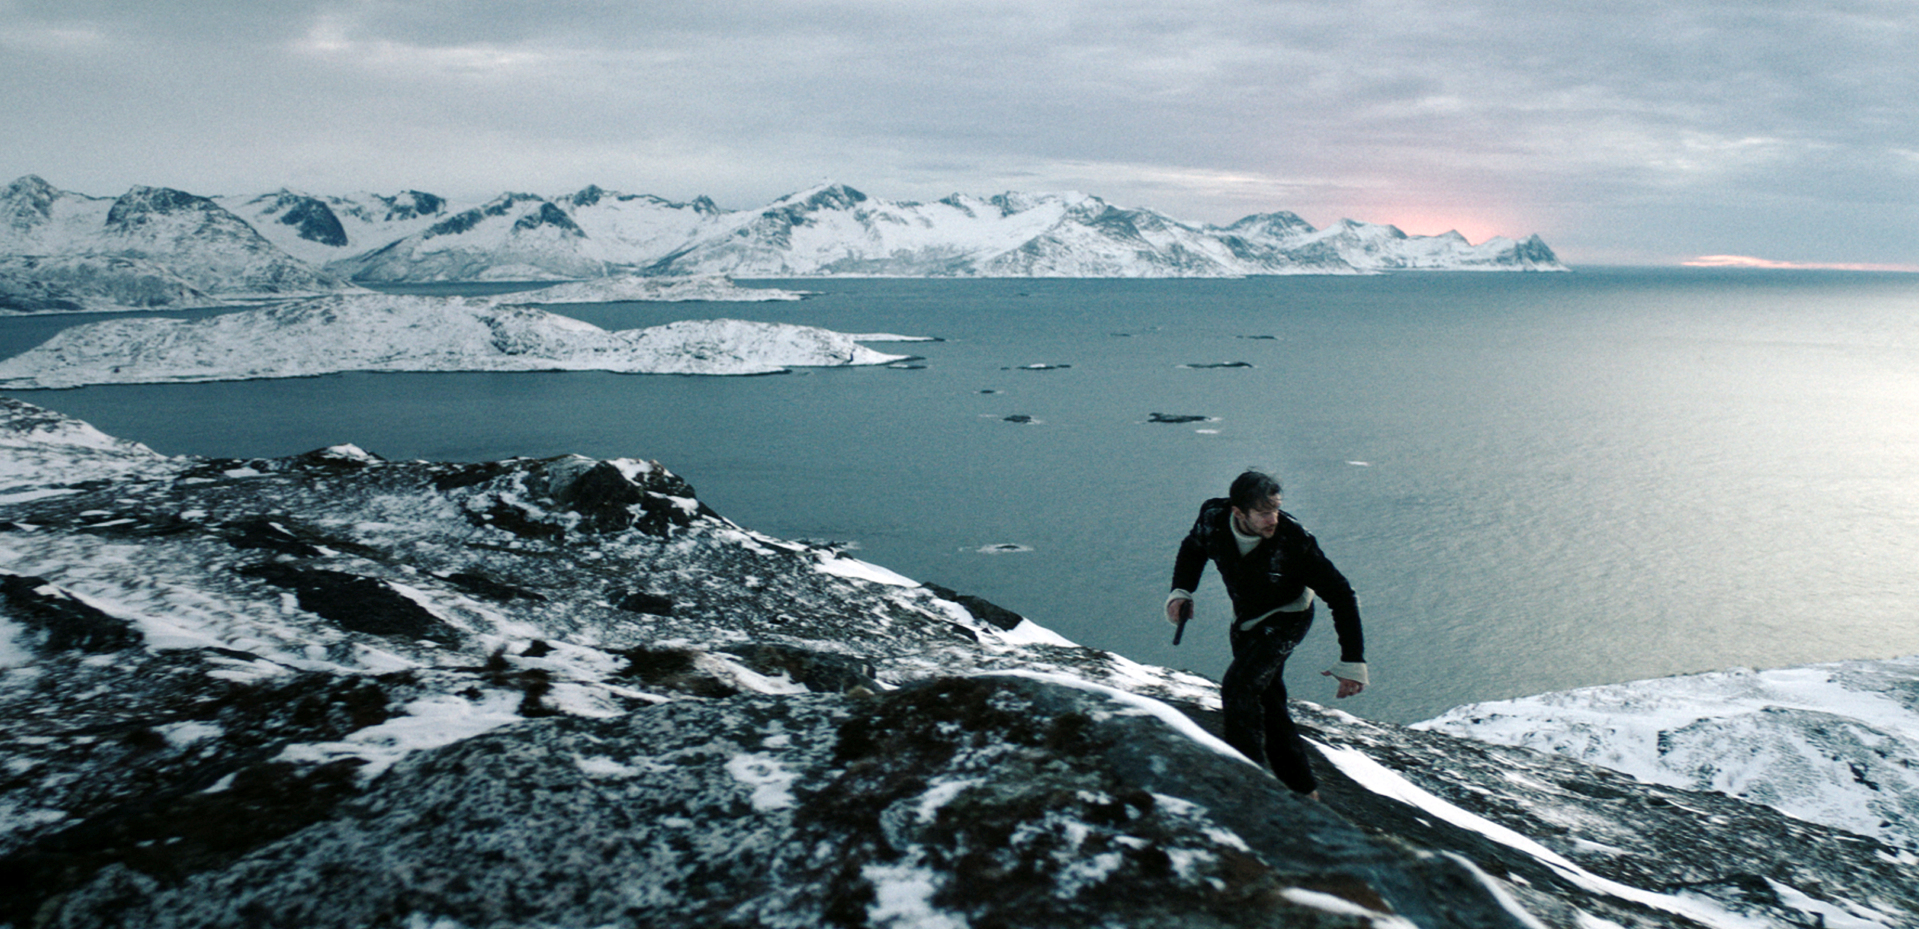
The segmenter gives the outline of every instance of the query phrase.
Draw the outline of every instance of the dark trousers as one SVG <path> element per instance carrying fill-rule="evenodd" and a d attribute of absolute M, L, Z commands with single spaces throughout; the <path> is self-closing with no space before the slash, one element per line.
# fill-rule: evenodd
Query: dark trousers
<path fill-rule="evenodd" d="M 1225 741 L 1252 760 L 1268 765 L 1283 783 L 1298 793 L 1311 793 L 1317 787 L 1304 742 L 1290 717 L 1283 677 L 1284 662 L 1303 639 L 1313 620 L 1312 608 L 1300 612 L 1274 614 L 1249 630 L 1240 630 L 1236 619 L 1230 635 L 1233 659 L 1221 683 Z"/>

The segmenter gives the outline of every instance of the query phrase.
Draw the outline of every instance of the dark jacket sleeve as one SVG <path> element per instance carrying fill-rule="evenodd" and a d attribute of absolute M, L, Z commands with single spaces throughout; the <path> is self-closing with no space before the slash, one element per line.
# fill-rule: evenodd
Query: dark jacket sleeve
<path fill-rule="evenodd" d="M 1185 590 L 1190 593 L 1195 592 L 1202 577 L 1208 556 L 1205 541 L 1205 529 L 1206 511 L 1203 506 L 1201 513 L 1179 547 L 1175 562 L 1171 589 Z"/>
<path fill-rule="evenodd" d="M 1350 583 L 1323 552 L 1315 539 L 1308 535 L 1304 544 L 1305 581 L 1318 597 L 1325 602 L 1331 614 L 1341 651 L 1341 662 L 1365 663 L 1363 631 L 1360 618 L 1358 598 Z"/>

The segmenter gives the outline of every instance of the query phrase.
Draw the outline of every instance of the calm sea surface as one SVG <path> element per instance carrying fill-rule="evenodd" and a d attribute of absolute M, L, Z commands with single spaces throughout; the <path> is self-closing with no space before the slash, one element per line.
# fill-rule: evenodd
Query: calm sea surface
<path fill-rule="evenodd" d="M 774 377 L 698 378 L 587 373 L 347 375 L 296 380 L 14 392 L 166 453 L 220 456 L 284 455 L 348 441 L 390 458 L 477 459 L 564 453 L 657 459 L 693 482 L 703 500 L 739 523 L 783 537 L 856 542 L 866 560 L 1004 604 L 1084 644 L 1217 677 L 1227 664 L 1225 595 L 1209 571 L 1197 620 L 1178 649 L 1159 613 L 1175 549 L 1201 501 L 1253 464 L 1283 477 L 1286 507 L 1310 527 L 1362 594 L 1374 688 L 1337 706 L 1371 718 L 1411 722 L 1465 702 L 1703 670 L 1919 654 L 1919 276 L 1804 272 L 1597 269 L 1566 275 L 1459 274 L 1192 281 L 808 281 L 783 284 L 820 294 L 799 304 L 629 304 L 555 309 L 611 329 L 716 315 L 942 338 L 892 349 L 924 356 L 917 369 L 821 369 Z M 1316 673 L 1338 656 L 1325 616 L 1288 669 L 1294 695 L 1332 704 L 1331 687 Z M 0 319 L 0 354 L 11 355 L 86 317 Z M 1212 420 L 1163 424 L 1152 413 Z"/>

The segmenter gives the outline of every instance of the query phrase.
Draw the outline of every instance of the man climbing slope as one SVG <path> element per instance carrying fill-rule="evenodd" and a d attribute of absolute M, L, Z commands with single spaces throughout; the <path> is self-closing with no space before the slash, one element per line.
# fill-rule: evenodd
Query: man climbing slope
<path fill-rule="evenodd" d="M 1283 677 L 1284 663 L 1311 627 L 1316 599 L 1325 601 L 1332 615 L 1343 659 L 1324 674 L 1337 678 L 1337 698 L 1359 694 L 1369 684 L 1357 598 L 1349 582 L 1322 552 L 1316 540 L 1296 519 L 1280 510 L 1281 486 L 1272 476 L 1249 470 L 1232 481 L 1228 497 L 1206 500 L 1178 552 L 1165 613 L 1168 621 L 1179 626 L 1192 615 L 1192 597 L 1209 559 L 1217 566 L 1235 610 L 1229 637 L 1234 658 L 1221 683 L 1226 741 L 1253 760 L 1269 765 L 1281 781 L 1296 792 L 1317 798 L 1317 785 L 1304 743 L 1290 717 Z"/>

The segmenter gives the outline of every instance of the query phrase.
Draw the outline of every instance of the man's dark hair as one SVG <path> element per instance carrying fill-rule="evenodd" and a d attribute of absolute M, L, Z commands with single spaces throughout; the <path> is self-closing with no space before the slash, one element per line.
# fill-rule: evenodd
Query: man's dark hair
<path fill-rule="evenodd" d="M 1229 490 L 1229 498 L 1232 505 L 1244 511 L 1249 511 L 1268 503 L 1273 496 L 1281 494 L 1281 485 L 1276 479 L 1260 471 L 1248 470 L 1240 475 L 1233 481 Z"/>

